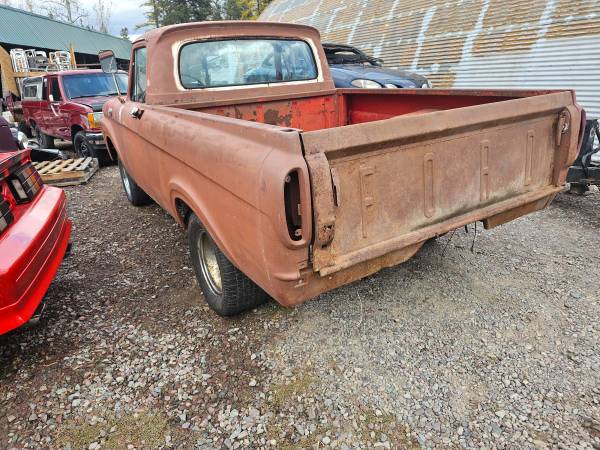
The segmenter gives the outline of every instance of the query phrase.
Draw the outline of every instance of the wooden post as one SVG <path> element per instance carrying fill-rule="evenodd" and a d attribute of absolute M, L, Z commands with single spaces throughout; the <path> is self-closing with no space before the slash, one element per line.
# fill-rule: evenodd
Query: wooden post
<path fill-rule="evenodd" d="M 69 53 L 70 51 L 71 59 L 71 63 L 73 68 L 77 68 L 77 63 L 75 57 L 75 53 L 73 44 L 70 44 Z"/>

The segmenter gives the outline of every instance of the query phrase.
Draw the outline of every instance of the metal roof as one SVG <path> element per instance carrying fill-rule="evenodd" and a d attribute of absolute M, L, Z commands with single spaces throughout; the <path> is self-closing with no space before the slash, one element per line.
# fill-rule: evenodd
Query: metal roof
<path fill-rule="evenodd" d="M 576 89 L 578 101 L 587 109 L 588 116 L 600 119 L 600 1 L 595 0 L 303 0 L 274 0 L 261 15 L 260 20 L 307 24 L 318 28 L 324 41 L 355 45 L 371 56 L 382 58 L 388 67 L 408 69 L 428 77 L 435 87 Z"/>
<path fill-rule="evenodd" d="M 38 48 L 68 51 L 72 44 L 76 53 L 96 54 L 101 50 L 110 49 L 114 51 L 117 58 L 130 59 L 131 44 L 129 40 L 50 19 L 43 16 L 3 5 L 0 5 L 0 43 L 15 45 L 25 49 L 32 48 Z"/>

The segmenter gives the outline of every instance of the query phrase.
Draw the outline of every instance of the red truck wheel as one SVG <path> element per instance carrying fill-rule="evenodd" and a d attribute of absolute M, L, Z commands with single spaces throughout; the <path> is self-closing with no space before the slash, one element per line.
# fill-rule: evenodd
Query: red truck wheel
<path fill-rule="evenodd" d="M 87 141 L 85 134 L 86 133 L 82 131 L 78 131 L 75 135 L 73 139 L 73 146 L 76 153 L 78 157 L 83 157 L 81 158 L 90 157 L 97 158 L 96 151 L 94 147 Z"/>
<path fill-rule="evenodd" d="M 39 142 L 40 148 L 50 149 L 54 149 L 55 145 L 54 138 L 44 133 L 37 127 L 36 126 L 35 133 Z"/>
<path fill-rule="evenodd" d="M 192 213 L 188 225 L 188 239 L 192 263 L 196 276 L 208 305 L 218 314 L 222 316 L 232 316 L 253 308 L 265 302 L 268 298 L 267 294 L 228 260 L 214 242 L 197 217 Z"/>

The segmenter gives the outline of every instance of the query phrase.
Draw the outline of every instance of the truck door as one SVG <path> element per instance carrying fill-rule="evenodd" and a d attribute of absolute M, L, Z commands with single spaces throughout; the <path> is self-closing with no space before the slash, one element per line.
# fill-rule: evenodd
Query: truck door
<path fill-rule="evenodd" d="M 119 120 L 126 131 L 123 135 L 122 143 L 119 148 L 121 157 L 128 172 L 139 185 L 153 198 L 157 200 L 156 196 L 158 180 L 156 172 L 156 149 L 151 143 L 149 134 L 144 132 L 144 123 L 146 108 L 145 102 L 147 81 L 146 74 L 147 61 L 145 47 L 139 47 L 134 50 L 129 82 L 128 97 L 121 110 Z M 131 164 L 130 161 L 136 161 L 136 164 Z"/>
<path fill-rule="evenodd" d="M 48 78 L 48 101 L 45 103 L 46 107 L 44 113 L 44 121 L 47 127 L 47 131 L 42 128 L 45 133 L 55 137 L 67 137 L 71 134 L 65 131 L 68 130 L 68 113 L 61 108 L 65 102 L 60 85 L 58 76 L 52 76 Z"/>

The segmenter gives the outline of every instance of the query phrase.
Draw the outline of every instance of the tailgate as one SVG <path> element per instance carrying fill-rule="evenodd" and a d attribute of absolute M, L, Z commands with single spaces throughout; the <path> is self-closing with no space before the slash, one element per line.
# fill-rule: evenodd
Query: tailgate
<path fill-rule="evenodd" d="M 574 159 L 577 149 L 582 110 L 575 106 L 572 92 L 566 91 L 412 116 L 401 116 L 386 120 L 302 133 L 302 139 L 311 177 L 315 232 L 313 255 L 313 269 L 325 275 L 415 244 L 477 220 L 483 220 L 487 228 L 545 206 L 561 188 L 570 162 Z"/>

